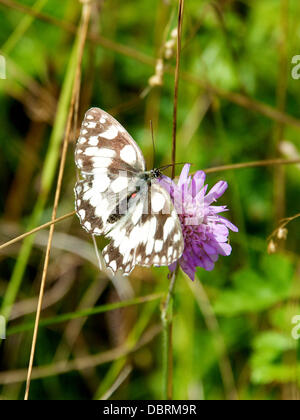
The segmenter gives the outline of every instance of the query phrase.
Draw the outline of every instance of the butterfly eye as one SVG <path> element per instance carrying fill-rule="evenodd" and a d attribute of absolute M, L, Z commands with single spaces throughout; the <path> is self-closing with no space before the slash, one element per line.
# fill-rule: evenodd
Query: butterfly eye
<path fill-rule="evenodd" d="M 135 198 L 140 190 L 140 186 L 136 186 L 136 191 L 135 192 L 131 194 L 130 198 Z"/>

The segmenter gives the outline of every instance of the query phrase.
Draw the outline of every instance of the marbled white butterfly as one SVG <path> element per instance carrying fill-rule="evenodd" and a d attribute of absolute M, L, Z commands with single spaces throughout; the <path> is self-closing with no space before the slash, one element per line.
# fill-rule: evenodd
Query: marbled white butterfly
<path fill-rule="evenodd" d="M 157 181 L 161 174 L 158 169 L 147 171 L 144 158 L 139 147 L 125 129 L 109 114 L 98 108 L 92 108 L 86 112 L 76 146 L 75 155 L 75 161 L 82 177 L 75 185 L 76 207 L 76 212 L 84 229 L 90 234 L 106 236 L 112 240 L 103 250 L 104 261 L 114 274 L 119 269 L 125 274 L 129 274 L 137 264 L 143 266 L 160 265 L 169 265 L 177 260 L 182 254 L 184 246 L 180 222 L 169 195 Z"/>

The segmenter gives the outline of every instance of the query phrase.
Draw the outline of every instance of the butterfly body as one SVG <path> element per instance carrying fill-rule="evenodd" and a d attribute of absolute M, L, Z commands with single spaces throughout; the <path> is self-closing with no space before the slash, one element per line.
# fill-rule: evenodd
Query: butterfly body
<path fill-rule="evenodd" d="M 170 265 L 179 258 L 183 251 L 183 239 L 179 219 L 174 209 L 169 195 L 160 185 L 158 181 L 162 172 L 158 169 L 147 171 L 144 158 L 138 146 L 127 132 L 114 118 L 104 111 L 98 108 L 92 108 L 85 114 L 75 152 L 75 161 L 82 177 L 75 185 L 76 209 L 77 214 L 84 229 L 90 234 L 106 236 L 112 240 L 103 251 L 104 258 L 108 266 L 114 273 L 119 269 L 125 274 L 129 274 L 136 264 L 147 266 L 154 265 Z"/>

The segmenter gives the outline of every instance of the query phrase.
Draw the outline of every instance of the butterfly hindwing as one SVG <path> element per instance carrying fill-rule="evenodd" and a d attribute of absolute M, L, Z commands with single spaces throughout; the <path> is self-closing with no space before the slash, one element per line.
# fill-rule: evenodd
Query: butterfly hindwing
<path fill-rule="evenodd" d="M 182 235 L 179 219 L 168 194 L 159 184 L 154 181 L 151 185 L 147 185 L 134 202 L 129 206 L 128 215 L 119 221 L 108 235 L 112 239 L 109 245 L 103 250 L 103 255 L 108 267 L 115 273 L 119 269 L 128 275 L 136 265 L 148 266 L 155 265 L 159 266 L 164 265 L 169 265 L 176 261 L 182 254 L 184 245 Z"/>
<path fill-rule="evenodd" d="M 94 176 L 89 176 L 82 180 L 77 182 L 75 186 L 75 201 L 76 211 L 82 225 L 88 233 L 96 235 L 104 235 L 111 230 L 117 221 L 126 215 L 128 208 L 130 197 L 135 191 L 139 182 L 139 178 L 131 173 L 120 172 L 119 174 L 110 173 L 103 175 L 98 174 Z"/>

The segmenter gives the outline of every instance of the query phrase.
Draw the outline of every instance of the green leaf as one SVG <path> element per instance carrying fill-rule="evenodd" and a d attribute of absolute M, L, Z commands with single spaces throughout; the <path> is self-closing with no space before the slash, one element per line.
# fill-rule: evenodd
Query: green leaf
<path fill-rule="evenodd" d="M 281 362 L 286 351 L 295 351 L 297 347 L 297 341 L 293 339 L 290 335 L 272 331 L 266 331 L 255 338 L 253 345 L 254 351 L 251 360 L 251 378 L 254 383 L 259 384 L 267 384 L 275 381 L 283 383 L 299 380 L 300 364 L 294 363 L 286 364 Z"/>
<path fill-rule="evenodd" d="M 250 312 L 258 312 L 268 308 L 278 302 L 289 297 L 291 290 L 294 269 L 292 264 L 286 257 L 278 255 L 267 256 L 262 257 L 261 270 L 250 268 L 245 268 L 233 274 L 233 287 L 219 294 L 214 305 L 216 313 L 220 315 L 233 316 L 243 313 Z"/>

